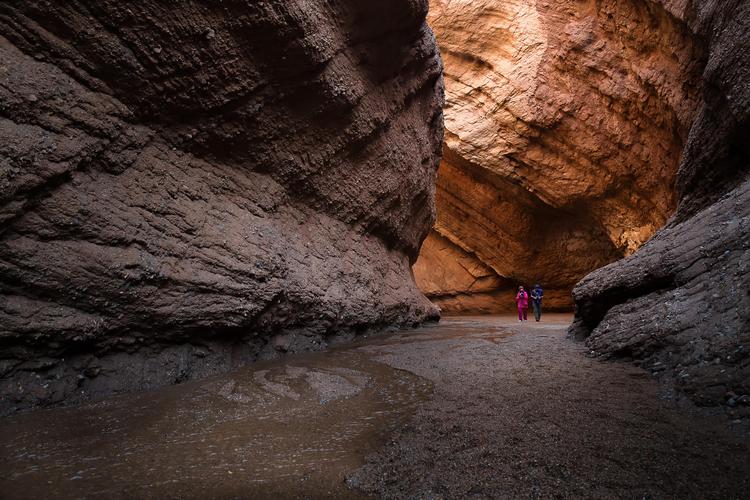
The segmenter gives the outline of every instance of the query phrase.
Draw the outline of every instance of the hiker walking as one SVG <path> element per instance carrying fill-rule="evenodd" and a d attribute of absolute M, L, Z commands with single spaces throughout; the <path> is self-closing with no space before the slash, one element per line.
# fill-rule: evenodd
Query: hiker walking
<path fill-rule="evenodd" d="M 523 321 L 527 320 L 528 302 L 528 293 L 525 291 L 523 286 L 519 286 L 518 292 L 515 299 L 517 303 L 519 321 Z"/>
<path fill-rule="evenodd" d="M 542 311 L 542 301 L 544 292 L 542 288 L 539 284 L 535 284 L 530 294 L 531 298 L 534 315 L 537 322 L 539 322 L 541 317 Z"/>

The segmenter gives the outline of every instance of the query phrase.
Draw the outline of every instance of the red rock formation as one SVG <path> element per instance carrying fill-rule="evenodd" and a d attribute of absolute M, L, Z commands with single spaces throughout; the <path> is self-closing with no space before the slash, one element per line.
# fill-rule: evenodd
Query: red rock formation
<path fill-rule="evenodd" d="M 414 271 L 419 283 L 445 283 L 444 288 L 422 288 L 447 311 L 489 310 L 496 296 L 495 311 L 513 306 L 512 293 L 515 284 L 541 281 L 548 291 L 548 307 L 571 307 L 569 290 L 586 273 L 633 252 L 663 225 L 675 208 L 674 183 L 681 150 L 697 107 L 701 49 L 685 22 L 674 14 L 679 5 L 640 0 L 618 0 L 542 2 L 503 0 L 460 1 L 432 0 L 429 21 L 437 35 L 446 69 L 446 135 L 444 159 L 439 172 L 437 195 L 438 218 L 432 238 L 450 241 L 458 251 L 456 260 L 471 258 L 494 273 L 484 281 L 497 283 L 495 291 L 468 289 L 463 275 L 445 276 L 446 269 L 457 268 L 438 261 L 427 244 Z M 444 273 L 438 281 L 432 273 Z"/>
<path fill-rule="evenodd" d="M 345 337 L 375 326 L 419 322 L 436 312 L 414 286 L 410 268 L 434 218 L 434 178 L 442 141 L 442 70 L 432 34 L 425 23 L 426 1 L 417 0 L 296 2 L 287 0 L 210 2 L 194 0 L 168 6 L 156 2 L 10 0 L 0 5 L 0 336 L 2 413 L 17 407 L 164 384 L 228 368 L 247 359 L 326 345 L 333 331 Z"/>
<path fill-rule="evenodd" d="M 460 313 L 489 313 L 497 309 L 497 304 L 501 303 L 502 298 L 497 295 L 497 290 L 513 285 L 498 278 L 497 274 L 479 259 L 433 231 L 423 244 L 419 259 L 413 268 L 417 284 L 422 291 L 444 310 Z"/>
<path fill-rule="evenodd" d="M 651 240 L 632 256 L 588 275 L 573 291 L 578 311 L 570 334 L 587 340 L 587 346 L 603 357 L 629 357 L 655 373 L 667 374 L 665 379 L 700 405 L 726 404 L 732 418 L 750 418 L 750 142 L 750 1 L 728 1 L 707 3 L 682 2 L 682 8 L 674 10 L 707 45 L 708 61 L 703 76 L 703 98 L 685 148 L 678 176 L 679 206 L 676 215 Z"/>

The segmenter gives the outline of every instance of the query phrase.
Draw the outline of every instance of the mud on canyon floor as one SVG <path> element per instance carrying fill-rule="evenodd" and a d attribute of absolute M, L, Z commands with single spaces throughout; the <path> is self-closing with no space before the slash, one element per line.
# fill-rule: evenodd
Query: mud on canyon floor
<path fill-rule="evenodd" d="M 134 395 L 120 396 L 74 408 L 55 408 L 0 420 L 0 489 L 4 498 L 349 498 L 371 495 L 389 498 L 747 498 L 750 494 L 750 440 L 721 416 L 695 411 L 666 398 L 658 383 L 645 371 L 625 363 L 605 363 L 586 357 L 584 345 L 564 338 L 569 316 L 548 314 L 541 323 L 518 323 L 507 317 L 447 318 L 437 325 L 372 338 L 332 350 L 255 364 L 230 374 Z"/>

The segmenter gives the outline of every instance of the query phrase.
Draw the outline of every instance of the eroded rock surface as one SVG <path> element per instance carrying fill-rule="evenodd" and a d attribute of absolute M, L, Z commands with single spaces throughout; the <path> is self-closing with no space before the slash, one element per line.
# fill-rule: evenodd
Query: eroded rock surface
<path fill-rule="evenodd" d="M 438 218 L 431 239 L 449 241 L 465 255 L 454 260 L 476 259 L 493 273 L 489 278 L 498 285 L 493 292 L 462 286 L 466 283 L 462 271 L 453 276 L 433 276 L 445 272 L 431 245 L 427 245 L 414 272 L 419 283 L 446 283 L 441 289 L 422 287 L 445 311 L 513 307 L 512 288 L 519 283 L 530 285 L 539 280 L 546 288 L 548 307 L 571 308 L 570 289 L 588 272 L 632 253 L 662 226 L 675 209 L 674 183 L 681 151 L 698 107 L 700 74 L 704 60 L 702 48 L 682 14 L 685 4 L 638 0 L 565 1 L 535 2 L 524 0 L 432 0 L 428 22 L 435 30 L 446 69 L 446 134 L 444 158 L 439 171 L 437 195 Z"/>
<path fill-rule="evenodd" d="M 750 1 L 728 1 L 689 5 L 675 12 L 689 21 L 691 28 L 706 41 L 709 57 L 703 77 L 703 101 L 686 144 L 677 180 L 680 203 L 676 214 L 657 235 L 632 256 L 588 275 L 573 291 L 578 313 L 570 333 L 586 339 L 591 349 L 602 356 L 629 356 L 655 372 L 665 373 L 675 386 L 701 405 L 725 404 L 733 417 L 750 417 L 750 141 Z"/>
<path fill-rule="evenodd" d="M 433 221 L 435 173 L 442 143 L 442 76 L 434 37 L 425 23 L 426 1 L 394 0 L 379 3 L 340 1 L 190 1 L 166 7 L 159 2 L 77 1 L 55 3 L 11 0 L 0 5 L 0 371 L 0 413 L 26 406 L 159 385 L 225 369 L 259 355 L 321 347 L 333 331 L 347 336 L 377 326 L 416 323 L 437 313 L 414 285 L 410 268 Z"/>

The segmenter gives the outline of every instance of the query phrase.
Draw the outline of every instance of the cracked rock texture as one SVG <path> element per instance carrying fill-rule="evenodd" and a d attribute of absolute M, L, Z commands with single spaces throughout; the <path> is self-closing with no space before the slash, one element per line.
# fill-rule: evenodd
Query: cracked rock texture
<path fill-rule="evenodd" d="M 632 358 L 646 368 L 665 375 L 664 379 L 701 406 L 725 405 L 731 417 L 750 418 L 750 141 L 750 1 L 736 1 L 682 3 L 674 10 L 706 44 L 708 59 L 703 76 L 702 102 L 685 147 L 677 180 L 679 204 L 676 214 L 648 243 L 630 257 L 590 274 L 577 285 L 573 292 L 577 307 L 576 319 L 569 333 L 585 339 L 594 354 Z"/>
<path fill-rule="evenodd" d="M 685 3 L 650 0 L 546 1 L 512 0 L 432 0 L 428 21 L 436 33 L 445 66 L 446 92 L 446 135 L 436 194 L 438 217 L 414 271 L 420 287 L 447 312 L 490 312 L 514 308 L 514 286 L 539 281 L 544 287 L 547 308 L 572 308 L 570 289 L 587 273 L 633 252 L 663 225 L 676 207 L 674 185 L 681 152 L 698 107 L 703 50 L 685 16 Z"/>
<path fill-rule="evenodd" d="M 168 7 L 159 2 L 9 0 L 0 4 L 0 378 L 0 412 L 171 383 L 223 370 L 254 358 L 325 346 L 336 331 L 344 338 L 378 326 L 411 324 L 436 315 L 436 309 L 415 287 L 410 268 L 434 219 L 434 183 L 442 141 L 442 69 L 434 38 L 425 21 L 427 3 L 419 0 L 353 1 L 185 1 Z"/>

